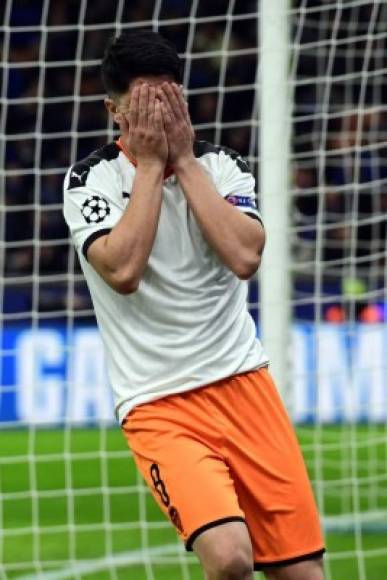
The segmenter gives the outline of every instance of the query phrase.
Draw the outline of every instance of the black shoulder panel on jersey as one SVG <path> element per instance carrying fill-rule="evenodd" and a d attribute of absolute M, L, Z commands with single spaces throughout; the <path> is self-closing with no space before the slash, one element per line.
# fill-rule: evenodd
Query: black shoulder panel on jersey
<path fill-rule="evenodd" d="M 218 154 L 222 151 L 227 155 L 231 157 L 236 163 L 240 170 L 244 173 L 251 173 L 250 167 L 246 160 L 242 158 L 242 157 L 239 153 L 232 149 L 227 147 L 214 145 L 214 144 L 204 141 L 195 141 L 193 146 L 195 157 L 199 158 L 208 153 L 213 153 Z"/>
<path fill-rule="evenodd" d="M 104 160 L 110 161 L 118 157 L 120 150 L 117 144 L 113 142 L 98 149 L 93 152 L 86 158 L 78 162 L 71 167 L 68 190 L 86 185 L 87 178 L 91 168 L 97 165 Z"/>

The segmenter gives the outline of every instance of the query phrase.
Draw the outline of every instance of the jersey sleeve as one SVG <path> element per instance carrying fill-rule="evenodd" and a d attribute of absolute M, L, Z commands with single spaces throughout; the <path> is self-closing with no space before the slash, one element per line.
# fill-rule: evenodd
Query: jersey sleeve
<path fill-rule="evenodd" d="M 74 244 L 78 252 L 82 252 L 87 260 L 87 251 L 93 241 L 99 237 L 108 234 L 121 217 L 123 210 L 120 200 L 122 193 L 119 186 L 117 176 L 113 170 L 103 162 L 94 167 L 89 167 L 81 162 L 73 166 L 68 170 L 64 182 L 64 202 L 63 211 L 65 220 L 70 230 Z"/>
<path fill-rule="evenodd" d="M 262 224 L 262 219 L 257 207 L 255 184 L 255 180 L 246 161 L 234 151 L 225 151 L 221 150 L 218 155 L 218 164 L 217 171 L 215 171 L 214 178 L 217 189 L 224 199 L 241 211 L 260 221 Z"/>

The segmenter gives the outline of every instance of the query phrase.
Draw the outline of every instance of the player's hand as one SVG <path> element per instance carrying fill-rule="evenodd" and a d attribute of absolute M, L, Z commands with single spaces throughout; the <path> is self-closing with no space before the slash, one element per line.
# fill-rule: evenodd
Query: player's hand
<path fill-rule="evenodd" d="M 156 98 L 156 88 L 143 82 L 143 84 L 134 86 L 131 97 L 129 111 L 128 113 L 118 112 L 117 120 L 120 127 L 121 137 L 125 146 L 134 157 L 138 164 L 144 163 L 151 164 L 159 163 L 166 164 L 168 156 L 168 145 L 166 133 L 164 127 L 163 115 L 160 100 Z"/>
<path fill-rule="evenodd" d="M 183 95 L 182 89 L 174 83 L 164 82 L 158 90 L 157 95 L 161 101 L 162 112 L 165 130 L 167 135 L 169 154 L 168 160 L 170 164 L 176 168 L 185 161 L 194 159 L 193 146 L 195 135 L 191 122 L 188 110 L 188 107 Z"/>

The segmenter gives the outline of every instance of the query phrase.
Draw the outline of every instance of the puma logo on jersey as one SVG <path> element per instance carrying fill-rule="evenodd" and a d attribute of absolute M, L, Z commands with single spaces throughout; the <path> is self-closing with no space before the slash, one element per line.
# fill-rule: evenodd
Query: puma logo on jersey
<path fill-rule="evenodd" d="M 75 172 L 76 171 L 71 171 L 71 173 L 70 177 L 74 177 L 78 179 L 81 183 L 83 175 L 88 173 L 87 169 L 86 171 L 82 172 L 80 175 Z"/>
<path fill-rule="evenodd" d="M 80 187 L 85 186 L 91 168 L 84 163 L 78 163 L 70 172 L 68 190 Z"/>

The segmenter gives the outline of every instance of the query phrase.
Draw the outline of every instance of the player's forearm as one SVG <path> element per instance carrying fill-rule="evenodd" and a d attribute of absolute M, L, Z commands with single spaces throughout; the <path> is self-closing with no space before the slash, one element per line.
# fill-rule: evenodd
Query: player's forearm
<path fill-rule="evenodd" d="M 162 189 L 164 169 L 162 164 L 154 165 L 138 165 L 129 204 L 124 214 L 108 236 L 104 238 L 103 260 L 99 259 L 97 269 L 106 281 L 117 291 L 124 294 L 134 292 L 137 288 L 146 266 L 152 249 L 157 230 L 162 200 Z M 93 262 L 93 255 L 91 254 L 89 261 Z M 89 250 L 93 251 L 93 245 Z"/>
<path fill-rule="evenodd" d="M 194 157 L 175 166 L 176 175 L 183 190 L 188 203 L 193 212 L 205 238 L 209 244 L 216 252 L 222 261 L 241 279 L 249 279 L 258 268 L 265 241 L 265 235 L 262 226 L 255 220 L 245 215 L 224 200 L 216 190 L 212 182 Z"/>

